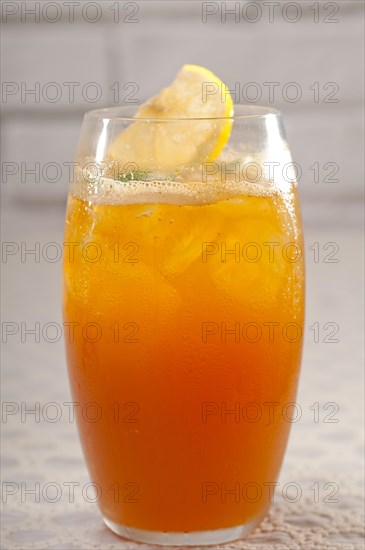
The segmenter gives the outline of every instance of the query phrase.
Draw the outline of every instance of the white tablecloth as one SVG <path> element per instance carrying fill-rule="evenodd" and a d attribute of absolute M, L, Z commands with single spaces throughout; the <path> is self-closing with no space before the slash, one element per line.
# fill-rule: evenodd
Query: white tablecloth
<path fill-rule="evenodd" d="M 227 544 L 225 548 L 274 550 L 319 549 L 359 550 L 364 548 L 362 524 L 362 428 L 363 424 L 362 323 L 361 268 L 362 248 L 361 231 L 358 227 L 313 227 L 306 230 L 308 292 L 305 348 L 298 401 L 303 415 L 293 426 L 290 441 L 282 471 L 277 496 L 268 516 L 254 533 L 246 539 Z M 62 404 L 71 401 L 66 373 L 63 342 L 33 342 L 29 336 L 24 344 L 19 334 L 9 337 L 3 348 L 3 400 L 6 404 L 2 427 L 3 501 L 2 546 L 3 550 L 58 549 L 124 549 L 152 547 L 120 539 L 104 526 L 95 504 L 86 501 L 83 495 L 89 481 L 80 448 L 75 423 L 69 422 L 68 408 Z M 24 263 L 15 255 L 3 263 L 3 321 L 29 325 L 36 323 L 61 322 L 60 305 L 60 282 L 61 262 L 34 262 L 29 259 Z M 13 210 L 9 207 L 5 216 L 6 228 L 3 235 L 4 241 L 34 243 L 62 242 L 63 214 L 58 210 Z M 39 419 L 29 414 L 22 418 L 22 408 L 42 407 L 52 402 L 61 403 L 61 419 L 53 423 L 48 420 L 57 412 L 50 408 Z M 323 263 L 323 244 L 333 241 L 339 245 L 338 263 Z M 294 494 L 281 491 L 286 483 L 296 483 L 302 493 L 298 502 L 290 502 Z M 330 329 L 323 326 L 327 323 L 338 324 L 337 342 L 323 342 Z M 316 264 L 310 245 L 319 242 L 321 256 Z M 319 323 L 320 331 L 318 344 L 314 340 L 313 323 Z M 70 482 L 79 482 L 74 491 L 74 502 L 70 502 Z M 318 403 L 318 419 L 314 420 L 313 403 Z M 36 489 L 36 495 L 25 492 L 31 488 Z"/>

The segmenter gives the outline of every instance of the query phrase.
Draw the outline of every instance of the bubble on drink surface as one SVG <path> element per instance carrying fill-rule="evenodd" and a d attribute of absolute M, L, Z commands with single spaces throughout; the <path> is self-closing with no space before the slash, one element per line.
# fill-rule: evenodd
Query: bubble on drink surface
<path fill-rule="evenodd" d="M 76 171 L 76 177 L 70 190 L 73 195 L 84 200 L 102 204 L 154 204 L 161 203 L 181 205 L 200 205 L 209 204 L 242 196 L 271 196 L 278 191 L 266 182 L 255 183 L 248 180 L 240 180 L 236 177 L 230 179 L 222 176 L 221 172 L 213 177 L 207 177 L 203 182 L 201 168 L 190 167 L 171 175 L 156 173 L 138 173 L 138 178 L 123 171 L 123 177 L 119 179 L 113 178 L 113 167 L 103 165 L 95 177 L 95 170 L 90 174 L 82 170 Z"/>
<path fill-rule="evenodd" d="M 200 164 L 189 164 L 178 166 L 168 172 L 161 167 L 155 168 L 153 172 L 143 169 L 135 162 L 126 162 L 122 163 L 112 159 L 108 159 L 98 162 L 90 157 L 79 159 L 71 192 L 74 196 L 91 202 L 107 204 L 152 204 L 161 203 L 183 205 L 202 205 L 247 196 L 269 196 L 288 192 L 295 183 L 283 176 L 287 173 L 287 167 L 292 164 L 290 153 L 285 144 L 274 150 L 266 150 L 259 152 L 248 150 L 245 144 L 239 144 L 236 150 L 225 148 L 216 160 Z"/>

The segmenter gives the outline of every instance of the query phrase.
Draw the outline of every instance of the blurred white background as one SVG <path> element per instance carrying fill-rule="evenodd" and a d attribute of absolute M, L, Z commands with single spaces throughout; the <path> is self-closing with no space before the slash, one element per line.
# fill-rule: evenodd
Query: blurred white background
<path fill-rule="evenodd" d="M 273 106 L 283 112 L 291 151 L 302 172 L 299 184 L 306 238 L 307 304 L 303 368 L 298 399 L 304 415 L 294 426 L 280 481 L 296 482 L 304 492 L 300 502 L 275 504 L 263 526 L 248 541 L 235 543 L 231 548 L 284 550 L 333 549 L 359 550 L 363 548 L 361 510 L 363 451 L 363 253 L 364 49 L 364 3 L 360 0 L 334 1 L 236 1 L 222 2 L 137 0 L 133 1 L 43 1 L 39 2 L 1 1 L 2 33 L 2 231 L 3 247 L 2 308 L 3 332 L 2 398 L 12 412 L 3 419 L 3 479 L 19 489 L 5 501 L 3 520 L 3 547 L 7 550 L 136 548 L 140 545 L 121 541 L 103 526 L 95 507 L 78 494 L 74 504 L 65 498 L 54 504 L 21 495 L 21 482 L 26 485 L 88 481 L 74 423 L 69 422 L 63 403 L 70 401 L 62 338 L 52 341 L 34 333 L 37 322 L 41 328 L 51 323 L 61 326 L 61 257 L 52 262 L 42 252 L 49 242 L 61 246 L 70 166 L 74 156 L 84 112 L 98 107 L 141 102 L 171 82 L 183 63 L 201 64 L 214 72 L 236 93 L 235 101 Z M 52 401 L 62 407 L 63 415 L 55 424 L 43 417 L 37 422 L 31 413 L 24 419 L 20 412 L 23 405 L 31 410 Z M 337 487 L 338 504 L 328 504 L 324 488 Z M 316 482 L 321 489 L 319 500 L 313 501 L 313 486 Z M 335 422 L 325 419 L 335 409 Z M 319 420 L 313 419 L 313 411 L 318 411 Z"/>

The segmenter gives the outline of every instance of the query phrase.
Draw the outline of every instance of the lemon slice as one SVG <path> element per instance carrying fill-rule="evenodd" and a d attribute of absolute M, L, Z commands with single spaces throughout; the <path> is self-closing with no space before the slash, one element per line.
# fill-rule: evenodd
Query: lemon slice
<path fill-rule="evenodd" d="M 124 164 L 133 163 L 137 165 L 139 170 L 160 170 L 169 171 L 177 169 L 183 165 L 194 165 L 213 160 L 217 157 L 229 139 L 232 123 L 229 117 L 233 116 L 233 103 L 227 86 L 209 70 L 195 65 L 184 65 L 171 85 L 163 89 L 155 96 L 140 106 L 135 116 L 136 119 L 154 119 L 150 121 L 135 121 L 116 137 L 112 143 L 109 153 L 112 159 Z M 169 119 L 159 121 L 155 119 Z"/>

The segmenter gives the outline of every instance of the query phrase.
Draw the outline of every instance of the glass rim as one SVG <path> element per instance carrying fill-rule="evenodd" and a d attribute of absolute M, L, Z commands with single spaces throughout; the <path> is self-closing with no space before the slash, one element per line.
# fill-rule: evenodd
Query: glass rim
<path fill-rule="evenodd" d="M 135 118 L 132 112 L 137 110 L 140 105 L 134 105 L 109 107 L 105 108 L 89 110 L 84 115 L 85 118 L 98 118 L 104 120 L 116 120 L 130 122 L 140 121 L 149 122 L 168 122 L 197 121 L 229 120 L 260 119 L 272 115 L 280 117 L 283 114 L 278 110 L 272 107 L 252 105 L 242 104 L 234 104 L 234 115 L 225 117 L 162 117 L 158 118 L 148 117 Z"/>

